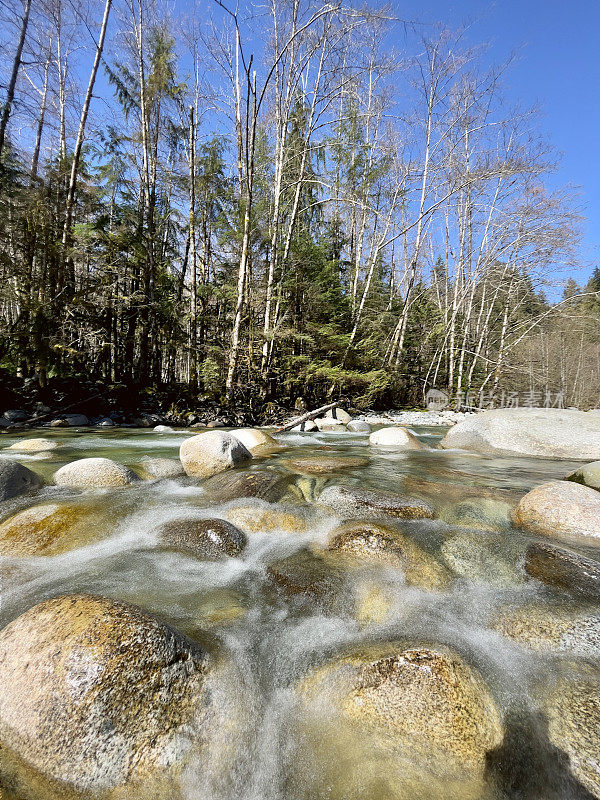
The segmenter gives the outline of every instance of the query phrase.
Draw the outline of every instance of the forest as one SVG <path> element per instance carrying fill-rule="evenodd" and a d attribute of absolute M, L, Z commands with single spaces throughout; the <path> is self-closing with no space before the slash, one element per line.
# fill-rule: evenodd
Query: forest
<path fill-rule="evenodd" d="M 432 386 L 476 404 L 493 403 L 504 393 L 562 394 L 565 405 L 590 408 L 600 397 L 600 269 L 581 263 L 580 239 L 584 220 L 576 188 L 555 184 L 559 156 L 545 137 L 539 111 L 509 103 L 504 87 L 513 59 L 493 64 L 486 44 L 473 45 L 471 31 L 433 28 L 396 18 L 389 6 L 318 0 L 266 0 L 262 5 L 211 0 L 180 12 L 158 0 L 25 0 L 0 6 L 0 375 L 46 387 L 59 380 L 93 380 L 106 386 L 175 387 L 192 402 L 292 406 L 299 396 L 312 406 L 344 395 L 357 408 L 419 406 Z"/>

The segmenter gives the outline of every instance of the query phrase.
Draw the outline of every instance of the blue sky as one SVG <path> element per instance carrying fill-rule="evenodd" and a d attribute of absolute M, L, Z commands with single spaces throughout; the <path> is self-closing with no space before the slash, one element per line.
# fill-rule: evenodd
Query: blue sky
<path fill-rule="evenodd" d="M 518 52 L 517 60 L 505 77 L 505 88 L 509 98 L 523 105 L 538 105 L 541 110 L 541 125 L 551 142 L 563 155 L 561 168 L 553 180 L 556 185 L 573 184 L 581 187 L 581 200 L 587 218 L 582 256 L 587 265 L 575 279 L 583 283 L 600 260 L 600 0 L 497 0 L 493 3 L 482 0 L 421 0 L 417 3 L 392 0 L 399 17 L 432 24 L 441 20 L 453 27 L 470 22 L 469 38 L 472 43 L 490 42 L 490 58 L 500 63 L 513 51 Z"/>

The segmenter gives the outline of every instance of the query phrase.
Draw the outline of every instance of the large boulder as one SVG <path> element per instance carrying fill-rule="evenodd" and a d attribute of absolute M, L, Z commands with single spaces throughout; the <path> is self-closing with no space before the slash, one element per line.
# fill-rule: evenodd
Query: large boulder
<path fill-rule="evenodd" d="M 358 433 L 371 433 L 371 425 L 363 420 L 352 420 L 347 423 L 347 427 L 348 431 Z"/>
<path fill-rule="evenodd" d="M 447 570 L 432 556 L 425 551 L 408 536 L 395 528 L 364 522 L 353 522 L 339 526 L 330 533 L 327 547 L 328 551 L 354 559 L 359 563 L 370 562 L 382 563 L 401 568 L 408 585 L 415 585 L 428 590 L 437 590 L 445 588 L 450 582 L 450 576 Z"/>
<path fill-rule="evenodd" d="M 317 668 L 298 687 L 305 719 L 302 723 L 313 754 L 315 777 L 325 771 L 324 781 L 330 791 L 317 795 L 336 799 L 365 797 L 360 787 L 378 787 L 383 791 L 376 796 L 391 798 L 477 798 L 482 796 L 487 754 L 503 742 L 503 725 L 499 710 L 481 675 L 452 650 L 442 646 L 425 646 L 394 642 L 363 647 Z"/>
<path fill-rule="evenodd" d="M 584 679 L 573 681 L 560 680 L 547 700 L 548 732 L 550 742 L 568 756 L 571 772 L 592 796 L 600 800 L 600 684 L 596 681 Z"/>
<path fill-rule="evenodd" d="M 20 511 L 0 524 L 0 556 L 46 556 L 59 554 L 96 539 L 101 534 L 94 524 L 86 524 L 87 516 L 86 509 L 81 506 L 72 504 L 45 503 Z"/>
<path fill-rule="evenodd" d="M 350 414 L 342 408 L 336 407 L 328 411 L 325 416 L 327 418 L 331 418 L 345 425 L 347 425 L 352 419 Z"/>
<path fill-rule="evenodd" d="M 0 501 L 6 500 L 20 495 L 38 488 L 42 484 L 42 480 L 38 475 L 19 463 L 9 458 L 0 458 Z"/>
<path fill-rule="evenodd" d="M 278 448 L 279 444 L 274 438 L 264 431 L 254 428 L 241 428 L 232 430 L 231 434 L 236 438 L 252 453 L 257 453 L 271 449 Z"/>
<path fill-rule="evenodd" d="M 532 533 L 600 547 L 600 492 L 575 483 L 563 481 L 551 481 L 535 488 L 523 497 L 514 512 L 513 517 L 515 524 Z"/>
<path fill-rule="evenodd" d="M 566 476 L 565 480 L 573 481 L 584 485 L 588 487 L 600 490 L 600 461 L 595 461 L 582 467 Z"/>
<path fill-rule="evenodd" d="M 66 420 L 69 427 L 78 427 L 87 426 L 90 424 L 87 416 L 86 415 L 74 413 L 75 414 L 69 414 L 63 415 L 62 419 Z"/>
<path fill-rule="evenodd" d="M 232 434 L 216 430 L 212 430 L 188 438 L 180 445 L 180 458 L 186 474 L 193 477 L 206 478 L 236 466 L 252 458 L 250 451 Z"/>
<path fill-rule="evenodd" d="M 392 447 L 397 450 L 422 450 L 429 449 L 424 445 L 418 439 L 412 432 L 405 428 L 393 426 L 380 429 L 370 434 L 369 439 L 369 443 L 374 446 L 383 447 Z"/>
<path fill-rule="evenodd" d="M 54 480 L 57 485 L 77 489 L 102 488 L 115 488 L 129 485 L 140 481 L 139 476 L 126 466 L 106 458 L 84 458 L 67 464 L 60 468 L 54 475 Z"/>
<path fill-rule="evenodd" d="M 463 449 L 491 455 L 543 457 L 553 459 L 592 460 L 600 458 L 600 419 L 588 413 L 575 410 L 523 408 L 490 410 L 469 416 L 448 431 L 441 443 L 442 448 Z"/>
<path fill-rule="evenodd" d="M 413 498 L 397 495 L 379 493 L 374 491 L 338 485 L 333 485 L 325 488 L 318 498 L 318 503 L 331 509 L 342 518 L 362 518 L 385 517 L 412 519 L 434 518 L 433 508 L 423 501 Z"/>
<path fill-rule="evenodd" d="M 22 452 L 35 453 L 53 450 L 60 446 L 57 441 L 41 437 L 43 438 L 25 438 L 11 445 L 6 449 Z"/>
<path fill-rule="evenodd" d="M 572 551 L 544 542 L 534 542 L 526 549 L 524 569 L 531 576 L 552 587 L 561 589 L 574 596 L 596 601 L 600 600 L 600 563 Z"/>
<path fill-rule="evenodd" d="M 321 417 L 314 420 L 318 430 L 324 432 L 342 432 L 346 430 L 345 425 L 342 421 L 331 417 Z"/>
<path fill-rule="evenodd" d="M 222 502 L 242 498 L 257 498 L 270 502 L 277 502 L 294 489 L 292 476 L 269 470 L 237 470 L 228 472 L 218 473 L 204 482 L 203 486 L 213 501 Z"/>
<path fill-rule="evenodd" d="M 199 519 L 195 518 L 180 518 L 163 523 L 157 531 L 160 542 L 169 547 L 194 556 L 209 560 L 218 560 L 227 556 L 234 557 L 239 555 L 244 548 L 247 540 L 245 534 L 238 528 L 225 520 L 216 518 Z"/>
<path fill-rule="evenodd" d="M 69 595 L 42 602 L 11 622 L 0 634 L 0 775 L 24 800 L 54 800 L 58 797 L 78 798 L 99 797 L 114 800 L 140 796 L 163 800 L 179 797 L 176 780 L 190 758 L 203 750 L 202 741 L 214 702 L 208 685 L 212 659 L 202 648 L 134 606 L 91 595 Z"/>

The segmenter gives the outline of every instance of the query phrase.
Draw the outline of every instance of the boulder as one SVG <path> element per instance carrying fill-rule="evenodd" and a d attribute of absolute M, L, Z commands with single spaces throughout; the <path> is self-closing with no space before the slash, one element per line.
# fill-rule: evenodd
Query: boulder
<path fill-rule="evenodd" d="M 525 556 L 525 572 L 549 586 L 561 589 L 566 591 L 574 596 L 596 601 L 600 600 L 600 563 L 569 550 L 546 543 L 536 542 L 528 546 Z"/>
<path fill-rule="evenodd" d="M 314 475 L 325 475 L 364 467 L 369 465 L 369 459 L 360 457 L 340 456 L 331 456 L 318 454 L 316 455 L 290 459 L 286 459 L 279 462 L 292 470 L 303 474 Z"/>
<path fill-rule="evenodd" d="M 240 498 L 257 498 L 270 502 L 279 502 L 293 487 L 292 477 L 272 470 L 237 470 L 228 472 L 220 473 L 206 480 L 203 485 L 213 501 L 224 502 Z"/>
<path fill-rule="evenodd" d="M 267 433 L 259 429 L 253 428 L 239 428 L 231 431 L 231 434 L 236 438 L 252 453 L 258 452 L 279 447 L 278 442 L 271 436 Z"/>
<path fill-rule="evenodd" d="M 469 416 L 448 431 L 440 446 L 445 448 L 469 450 L 489 455 L 542 457 L 552 459 L 565 459 L 589 461 L 600 458 L 600 419 L 588 413 L 575 410 L 523 408 L 507 408 L 490 410 Z"/>
<path fill-rule="evenodd" d="M 153 431 L 159 433 L 171 433 L 175 430 L 170 426 L 161 424 L 154 426 Z"/>
<path fill-rule="evenodd" d="M 363 433 L 371 433 L 371 428 L 370 424 L 365 421 L 361 420 L 352 420 L 347 423 L 347 427 L 348 431 L 352 432 Z"/>
<path fill-rule="evenodd" d="M 199 646 L 134 606 L 91 595 L 69 595 L 45 601 L 21 615 L 0 632 L 0 774 L 19 796 L 29 800 L 53 800 L 57 797 L 79 798 L 98 797 L 114 800 L 143 795 L 158 800 L 169 800 L 177 795 L 177 779 L 191 755 L 197 755 L 214 700 L 207 685 L 213 659 Z"/>
<path fill-rule="evenodd" d="M 54 475 L 54 480 L 57 485 L 77 489 L 104 488 L 112 488 L 126 486 L 140 481 L 139 476 L 127 467 L 107 458 L 83 458 L 67 464 L 60 468 Z"/>
<path fill-rule="evenodd" d="M 206 478 L 236 466 L 252 458 L 251 454 L 239 440 L 229 433 L 214 430 L 192 436 L 184 441 L 180 447 L 180 458 L 186 474 L 193 477 Z"/>
<path fill-rule="evenodd" d="M 308 420 L 304 422 L 297 425 L 290 429 L 291 431 L 312 432 L 319 430 L 314 420 Z"/>
<path fill-rule="evenodd" d="M 161 479 L 178 477 L 186 475 L 180 460 L 160 457 L 145 457 L 140 462 L 141 468 L 144 474 L 151 479 Z"/>
<path fill-rule="evenodd" d="M 38 475 L 19 463 L 9 458 L 0 458 L 0 501 L 6 500 L 20 495 L 38 488 L 42 484 L 42 480 Z"/>
<path fill-rule="evenodd" d="M 86 426 L 90 425 L 88 417 L 82 414 L 65 414 L 62 418 L 66 420 L 68 427 L 77 427 Z"/>
<path fill-rule="evenodd" d="M 347 425 L 352 419 L 349 413 L 341 408 L 338 407 L 331 409 L 326 413 L 325 417 L 333 419 L 345 425 Z"/>
<path fill-rule="evenodd" d="M 387 517 L 409 519 L 416 519 L 433 518 L 434 514 L 433 509 L 427 503 L 413 498 L 397 495 L 379 493 L 374 491 L 338 485 L 333 485 L 325 488 L 318 498 L 318 503 L 331 509 L 342 518 L 360 518 Z"/>
<path fill-rule="evenodd" d="M 208 560 L 218 560 L 227 556 L 234 557 L 240 555 L 246 544 L 246 536 L 241 530 L 225 520 L 216 518 L 203 519 L 191 518 L 182 518 L 172 520 L 161 525 L 158 530 L 158 536 L 161 543 L 171 548 Z"/>
<path fill-rule="evenodd" d="M 66 419 L 58 418 L 53 420 L 50 423 L 50 427 L 54 428 L 58 428 L 69 427 L 69 424 Z"/>
<path fill-rule="evenodd" d="M 593 797 L 600 799 L 600 685 L 596 681 L 586 680 L 567 681 L 561 679 L 547 700 L 548 735 L 552 744 L 567 755 L 571 772 Z"/>
<path fill-rule="evenodd" d="M 412 432 L 405 428 L 393 426 L 383 428 L 370 434 L 369 439 L 369 443 L 374 446 L 383 447 L 392 447 L 397 450 L 423 450 L 430 449 L 423 445 Z"/>
<path fill-rule="evenodd" d="M 551 481 L 535 488 L 523 497 L 514 512 L 513 517 L 515 524 L 532 533 L 594 546 L 600 546 L 600 492 L 575 483 L 564 481 Z"/>
<path fill-rule="evenodd" d="M 4 412 L 3 417 L 10 422 L 22 422 L 26 421 L 29 417 L 28 413 L 23 410 L 15 410 L 11 409 Z"/>
<path fill-rule="evenodd" d="M 530 649 L 541 652 L 567 653 L 574 656 L 597 658 L 600 654 L 600 614 L 596 608 L 565 608 L 561 606 L 554 607 L 538 604 L 530 604 L 516 608 L 504 609 L 498 613 L 492 622 L 492 629 Z"/>
<path fill-rule="evenodd" d="M 324 432 L 340 432 L 346 430 L 344 423 L 339 420 L 329 417 L 324 417 L 320 418 L 316 418 L 314 421 L 318 430 Z"/>
<path fill-rule="evenodd" d="M 47 451 L 55 449 L 60 446 L 57 441 L 45 438 L 31 438 L 27 439 L 23 439 L 11 445 L 6 449 L 22 452 L 32 452 L 34 453 Z"/>
<path fill-rule="evenodd" d="M 432 556 L 426 552 L 407 535 L 393 528 L 361 522 L 345 524 L 336 528 L 329 534 L 327 550 L 354 559 L 359 563 L 370 562 L 382 563 L 401 568 L 408 585 L 415 585 L 428 590 L 438 590 L 447 587 L 450 582 L 450 576 L 447 570 Z"/>
<path fill-rule="evenodd" d="M 566 480 L 576 482 L 584 485 L 588 487 L 600 490 L 600 460 L 586 465 L 566 476 Z"/>
<path fill-rule="evenodd" d="M 262 532 L 267 533 L 275 532 L 296 533 L 304 533 L 307 529 L 307 523 L 304 517 L 294 511 L 283 507 L 255 502 L 257 503 L 237 504 L 227 509 L 225 515 L 230 522 L 248 533 Z"/>
<path fill-rule="evenodd" d="M 303 713 L 302 730 L 307 732 L 312 749 L 315 776 L 325 771 L 325 783 L 332 790 L 322 795 L 317 791 L 309 796 L 325 796 L 336 799 L 365 797 L 359 786 L 382 787 L 381 797 L 442 799 L 453 798 L 480 798 L 483 794 L 486 755 L 503 742 L 503 722 L 496 703 L 480 674 L 448 647 L 393 642 L 365 646 L 338 657 L 309 674 L 298 687 Z"/>
<path fill-rule="evenodd" d="M 75 504 L 44 503 L 20 511 L 0 524 L 0 555 L 17 557 L 28 556 L 51 556 L 65 552 L 97 539 L 101 533 L 94 524 L 89 524 L 87 509 Z"/>

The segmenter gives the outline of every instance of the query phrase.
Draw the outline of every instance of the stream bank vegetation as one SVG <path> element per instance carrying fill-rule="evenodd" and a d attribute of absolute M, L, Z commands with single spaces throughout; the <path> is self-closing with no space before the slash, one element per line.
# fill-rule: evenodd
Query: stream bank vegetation
<path fill-rule="evenodd" d="M 459 395 L 494 397 L 504 391 L 562 392 L 566 405 L 595 406 L 600 392 L 600 269 L 581 285 L 567 275 L 577 275 L 581 219 L 574 190 L 555 186 L 557 157 L 540 131 L 535 110 L 509 106 L 502 85 L 511 62 L 493 66 L 487 48 L 468 44 L 472 32 L 417 26 L 393 19 L 387 6 L 304 0 L 270 0 L 261 6 L 208 1 L 177 16 L 154 0 L 44 0 L 3 5 L 0 93 L 0 365 L 4 373 L 47 386 L 58 380 L 84 378 L 110 385 L 147 387 L 178 386 L 188 397 L 230 404 L 291 404 L 301 395 L 311 408 L 343 395 L 359 408 L 419 404 L 431 386 Z"/>

